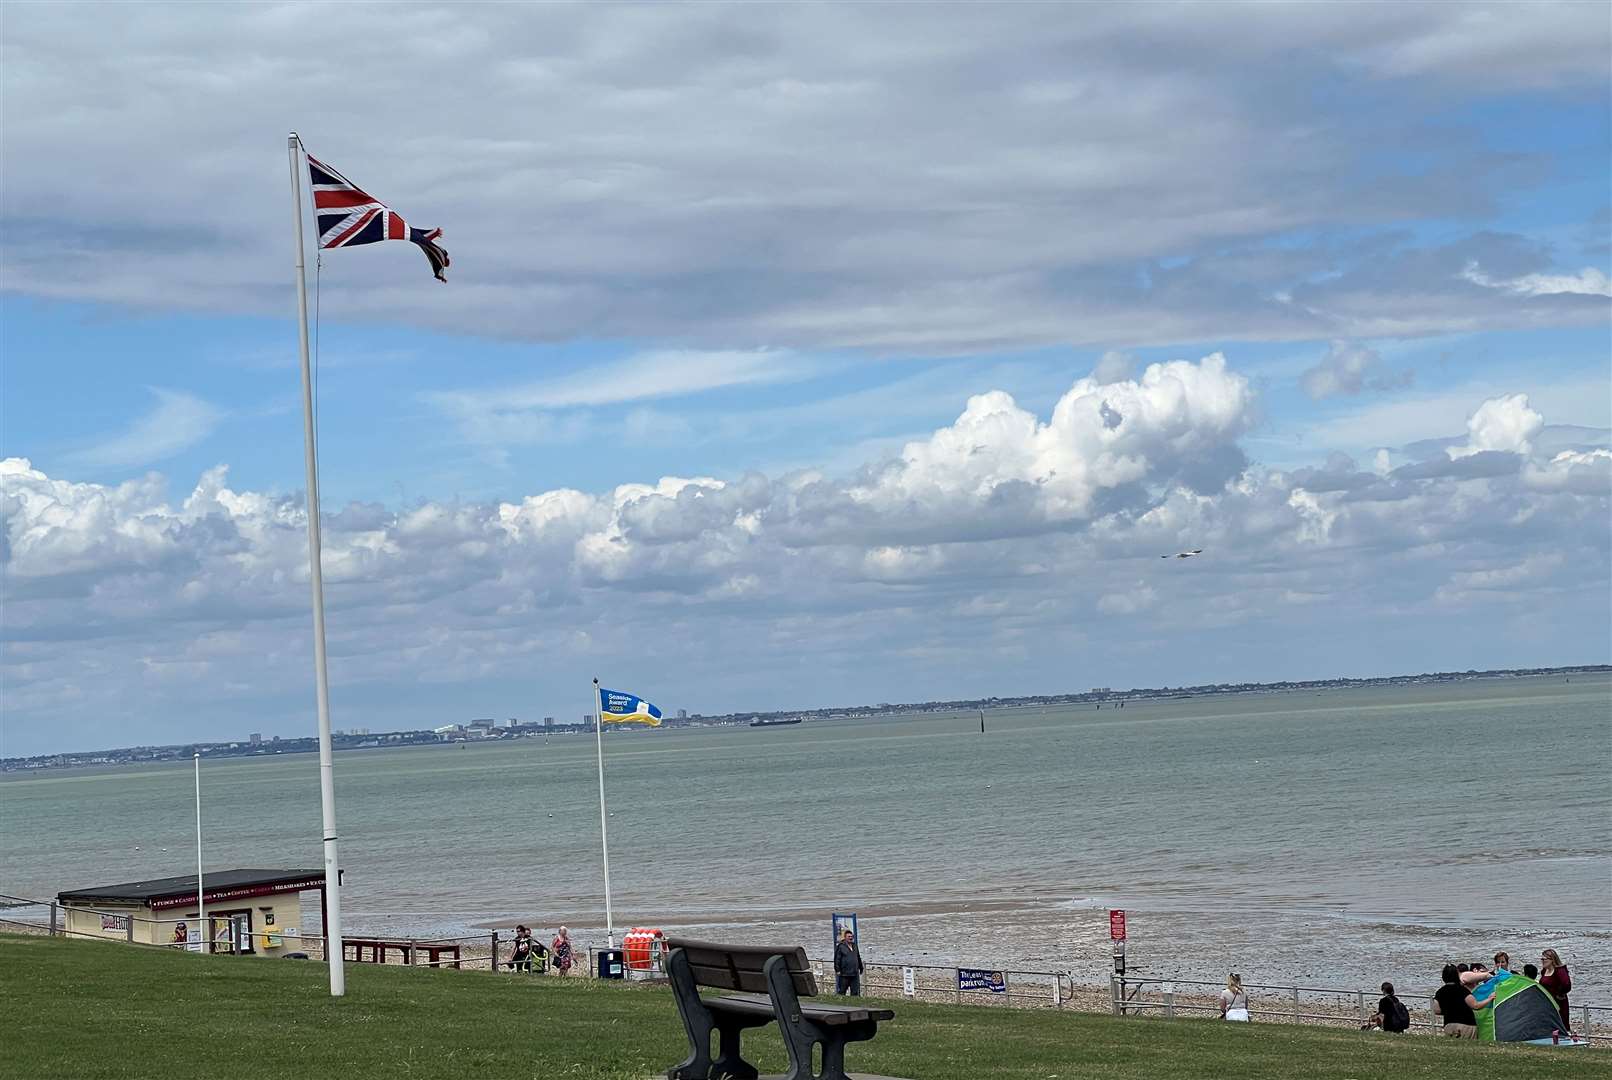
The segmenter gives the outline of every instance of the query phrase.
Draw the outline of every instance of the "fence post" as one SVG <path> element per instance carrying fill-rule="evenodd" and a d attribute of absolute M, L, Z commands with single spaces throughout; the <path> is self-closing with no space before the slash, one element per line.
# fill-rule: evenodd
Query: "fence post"
<path fill-rule="evenodd" d="M 408 946 L 405 955 L 405 963 L 411 967 L 416 963 L 415 956 L 417 949 L 417 939 L 409 939 Z"/>
<path fill-rule="evenodd" d="M 491 963 L 490 970 L 494 972 L 498 971 L 499 961 L 499 939 L 497 930 L 493 930 L 490 935 L 491 939 L 491 952 L 490 950 Z"/>
<path fill-rule="evenodd" d="M 1300 1023 L 1300 1014 L 1299 987 L 1293 986 L 1293 1023 L 1297 1024 Z"/>
<path fill-rule="evenodd" d="M 1364 991 L 1357 991 L 1357 1006 L 1362 1024 L 1365 1023 L 1367 1016 L 1365 1009 L 1365 998 Z"/>
<path fill-rule="evenodd" d="M 1110 975 L 1110 992 L 1112 1013 L 1116 1016 L 1121 1016 L 1122 1012 L 1120 991 L 1117 976 Z"/>
<path fill-rule="evenodd" d="M 50 913 L 50 921 L 49 936 L 53 937 L 57 936 L 58 914 L 58 907 L 57 903 L 53 902 L 49 905 Z"/>
<path fill-rule="evenodd" d="M 132 912 L 125 916 L 125 920 L 126 940 L 131 943 L 134 941 L 134 916 Z"/>
<path fill-rule="evenodd" d="M 1166 1018 L 1172 1019 L 1175 1017 L 1174 1002 L 1174 983 L 1164 983 L 1164 1011 Z"/>

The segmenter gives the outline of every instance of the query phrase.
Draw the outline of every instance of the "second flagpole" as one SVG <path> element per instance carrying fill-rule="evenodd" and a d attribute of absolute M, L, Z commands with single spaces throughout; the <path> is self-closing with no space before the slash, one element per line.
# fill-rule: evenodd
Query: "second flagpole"
<path fill-rule="evenodd" d="M 314 643 L 325 886 L 325 945 L 331 996 L 345 995 L 344 960 L 340 897 L 340 875 L 335 817 L 332 739 L 328 694 L 317 458 L 313 409 L 303 231 L 303 207 L 301 199 L 302 149 L 298 135 L 290 133 L 288 143 L 293 196 L 296 282 L 298 299 L 302 396 L 304 427 L 310 577 L 314 620 Z"/>
<path fill-rule="evenodd" d="M 607 820 L 602 749 L 602 710 L 600 700 L 599 679 L 593 678 L 593 711 L 595 720 L 601 821 L 601 836 L 607 929 L 607 948 L 614 950 L 613 920 L 608 853 Z"/>

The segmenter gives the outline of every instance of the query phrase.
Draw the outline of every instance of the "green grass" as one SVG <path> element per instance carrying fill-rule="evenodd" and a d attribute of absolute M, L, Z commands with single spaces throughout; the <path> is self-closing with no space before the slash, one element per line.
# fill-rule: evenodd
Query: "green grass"
<path fill-rule="evenodd" d="M 31 1080 L 153 1077 L 168 1080 L 471 1078 L 475 1080 L 644 1080 L 682 1059 L 686 1044 L 669 994 L 663 987 L 349 965 L 347 997 L 331 999 L 322 963 L 185 955 L 118 944 L 0 935 L 0 1077 Z M 1044 1080 L 1212 1077 L 1221 1080 L 1330 1078 L 1539 1077 L 1612 1077 L 1612 1052 L 1481 1046 L 1439 1038 L 1407 1037 L 1272 1024 L 1231 1025 L 1205 1020 L 1124 1019 L 1067 1013 L 895 1002 L 896 1016 L 872 1042 L 850 1047 L 852 1069 L 923 1080 Z M 775 1028 L 749 1034 L 750 1057 L 765 1069 L 782 1070 L 785 1057 Z"/>

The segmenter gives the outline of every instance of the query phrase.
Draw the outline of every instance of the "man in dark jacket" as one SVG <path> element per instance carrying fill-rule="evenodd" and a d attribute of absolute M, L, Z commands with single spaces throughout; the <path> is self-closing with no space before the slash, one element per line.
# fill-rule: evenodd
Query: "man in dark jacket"
<path fill-rule="evenodd" d="M 840 941 L 836 944 L 834 956 L 834 967 L 836 978 L 836 993 L 842 995 L 859 996 L 863 965 L 851 928 L 843 929 Z"/>

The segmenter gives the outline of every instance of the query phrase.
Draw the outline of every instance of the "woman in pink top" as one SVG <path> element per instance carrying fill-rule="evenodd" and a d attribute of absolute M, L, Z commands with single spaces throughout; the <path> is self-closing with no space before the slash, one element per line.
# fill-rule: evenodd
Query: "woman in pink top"
<path fill-rule="evenodd" d="M 1572 986 L 1570 974 L 1566 966 L 1562 964 L 1559 954 L 1553 949 L 1547 948 L 1542 951 L 1540 975 L 1538 981 L 1555 999 L 1561 1018 L 1564 1031 L 1571 1030 L 1569 1011 L 1568 996 Z"/>

